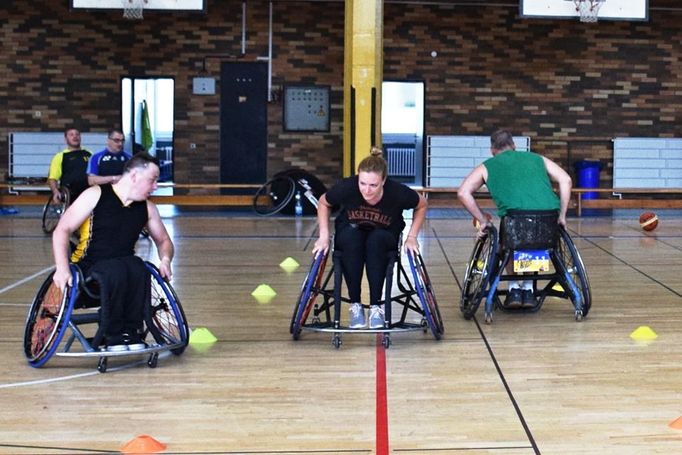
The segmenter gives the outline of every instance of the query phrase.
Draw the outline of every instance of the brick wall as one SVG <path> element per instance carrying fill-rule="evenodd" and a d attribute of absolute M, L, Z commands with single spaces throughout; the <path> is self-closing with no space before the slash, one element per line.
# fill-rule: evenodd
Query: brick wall
<path fill-rule="evenodd" d="M 650 22 L 582 24 L 576 20 L 520 20 L 517 7 L 385 3 L 384 78 L 426 81 L 426 135 L 486 135 L 499 126 L 510 128 L 517 135 L 530 136 L 534 149 L 560 162 L 573 173 L 572 163 L 582 158 L 597 158 L 606 162 L 601 185 L 611 186 L 612 137 L 679 137 L 682 117 L 682 7 L 671 0 L 650 0 Z M 241 2 L 208 1 L 208 15 L 149 12 L 141 22 L 125 21 L 119 12 L 69 11 L 66 0 L 43 0 L 38 9 L 30 2 L 10 2 L 0 10 L 2 49 L 0 61 L 0 174 L 5 174 L 7 165 L 7 134 L 11 131 L 60 131 L 68 124 L 76 124 L 84 131 L 104 131 L 120 122 L 119 79 L 124 76 L 172 76 L 176 82 L 175 117 L 176 182 L 215 183 L 219 178 L 219 96 L 192 96 L 192 77 L 214 76 L 220 93 L 220 61 L 253 61 L 268 54 L 268 1 L 248 1 L 246 54 L 241 56 Z M 281 100 L 268 105 L 268 175 L 292 166 L 304 167 L 329 184 L 341 175 L 343 110 L 343 2 L 273 1 L 273 85 L 278 96 L 284 83 L 331 85 L 331 130 L 328 134 L 283 132 Z"/>

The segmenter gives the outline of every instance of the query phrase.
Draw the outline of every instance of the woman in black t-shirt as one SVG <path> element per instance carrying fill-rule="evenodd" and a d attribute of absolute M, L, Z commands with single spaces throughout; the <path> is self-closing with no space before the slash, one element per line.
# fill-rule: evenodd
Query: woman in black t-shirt
<path fill-rule="evenodd" d="M 385 278 L 389 252 L 397 250 L 399 237 L 405 226 L 403 210 L 414 209 L 413 221 L 404 243 L 406 250 L 418 252 L 418 244 L 416 239 L 426 214 L 427 202 L 423 197 L 405 185 L 387 178 L 387 164 L 379 148 L 372 148 L 371 155 L 360 162 L 357 175 L 342 180 L 321 196 L 318 206 L 318 219 L 320 236 L 313 248 L 313 254 L 328 251 L 330 238 L 329 221 L 332 206 L 339 206 L 340 210 L 335 222 L 334 249 L 342 252 L 343 277 L 346 282 L 351 302 L 349 327 L 360 328 L 366 325 L 364 310 L 360 302 L 363 264 L 366 268 L 370 291 L 370 328 L 384 328 L 384 308 L 379 305 Z"/>

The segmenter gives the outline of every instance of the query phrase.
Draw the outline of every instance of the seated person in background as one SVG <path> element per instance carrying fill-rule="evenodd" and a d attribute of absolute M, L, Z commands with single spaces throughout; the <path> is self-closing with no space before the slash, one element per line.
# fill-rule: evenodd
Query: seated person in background
<path fill-rule="evenodd" d="M 320 197 L 317 212 L 320 235 L 313 248 L 313 254 L 328 251 L 330 238 L 329 219 L 332 206 L 341 206 L 335 222 L 334 249 L 341 252 L 343 271 L 351 302 L 349 328 L 360 328 L 366 325 L 365 311 L 361 303 L 361 283 L 364 267 L 366 267 L 370 291 L 370 328 L 384 328 L 384 309 L 380 305 L 388 261 L 388 252 L 397 251 L 400 235 L 405 227 L 403 210 L 414 209 L 412 224 L 404 243 L 406 250 L 418 252 L 417 236 L 426 216 L 427 204 L 425 199 L 409 187 L 387 178 L 387 164 L 382 155 L 381 149 L 371 148 L 371 155 L 359 162 L 357 175 L 342 180 Z"/>
<path fill-rule="evenodd" d="M 142 259 L 136 256 L 134 250 L 141 228 L 146 226 L 157 247 L 160 260 L 159 271 L 165 279 L 171 279 L 171 262 L 174 252 L 174 246 L 163 224 L 156 206 L 148 199 L 149 195 L 157 186 L 159 168 L 154 157 L 141 152 L 127 162 L 120 179 L 115 184 L 96 185 L 89 188 L 70 206 L 60 220 L 53 234 L 53 250 L 56 267 L 53 281 L 61 290 L 72 281 L 69 265 L 69 237 L 74 231 L 79 230 L 79 242 L 75 251 L 71 254 L 70 261 L 78 265 L 86 277 L 93 276 L 99 284 L 103 311 L 101 317 L 108 351 L 116 351 L 145 349 L 140 334 L 143 325 L 144 305 L 148 301 L 149 274 Z"/>
<path fill-rule="evenodd" d="M 124 133 L 118 129 L 111 129 L 108 133 L 107 144 L 106 148 L 91 157 L 87 171 L 89 185 L 98 185 L 117 182 L 121 176 L 124 165 L 131 157 L 129 154 L 123 151 L 124 143 Z"/>
<path fill-rule="evenodd" d="M 67 147 L 63 150 L 57 153 L 51 160 L 47 182 L 52 193 L 52 198 L 54 203 L 59 203 L 61 200 L 60 186 L 67 187 L 71 195 L 71 200 L 75 200 L 89 185 L 86 171 L 91 154 L 90 151 L 81 148 L 81 136 L 79 130 L 73 127 L 69 127 L 64 131 L 64 136 Z"/>
<path fill-rule="evenodd" d="M 512 134 L 505 130 L 497 130 L 491 136 L 491 152 L 493 156 L 478 166 L 464 179 L 458 190 L 458 198 L 467 210 L 479 223 L 479 236 L 483 236 L 483 231 L 490 222 L 483 214 L 473 195 L 485 183 L 498 209 L 498 216 L 503 217 L 511 210 L 559 210 L 558 224 L 565 225 L 572 184 L 571 177 L 557 164 L 547 158 L 529 151 L 516 151 Z M 531 307 L 535 305 L 532 280 L 511 281 L 505 305 L 510 308 Z M 557 182 L 559 189 L 559 198 L 554 191 L 551 182 Z"/>

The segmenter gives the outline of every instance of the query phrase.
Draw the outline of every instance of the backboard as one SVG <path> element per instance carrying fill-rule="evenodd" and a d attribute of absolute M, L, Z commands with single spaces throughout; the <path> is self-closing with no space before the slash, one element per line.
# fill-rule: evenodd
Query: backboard
<path fill-rule="evenodd" d="M 144 11 L 191 11 L 206 12 L 206 0 L 146 0 L 144 7 Z M 71 9 L 81 9 L 94 10 L 98 9 L 107 10 L 118 10 L 123 9 L 125 0 L 71 0 Z"/>
<path fill-rule="evenodd" d="M 524 18 L 544 18 L 553 19 L 578 18 L 579 14 L 574 0 L 520 0 L 520 16 Z M 599 10 L 598 15 L 599 20 L 648 21 L 648 0 L 604 0 Z"/>

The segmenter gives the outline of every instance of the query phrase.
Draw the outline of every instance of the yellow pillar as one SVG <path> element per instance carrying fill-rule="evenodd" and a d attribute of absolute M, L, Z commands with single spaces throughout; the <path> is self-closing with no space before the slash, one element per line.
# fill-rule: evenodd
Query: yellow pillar
<path fill-rule="evenodd" d="M 370 147 L 374 145 L 381 146 L 381 87 L 383 76 L 383 0 L 345 0 L 344 61 L 344 144 L 343 173 L 344 177 L 352 175 L 356 172 L 357 164 L 369 154 Z"/>

